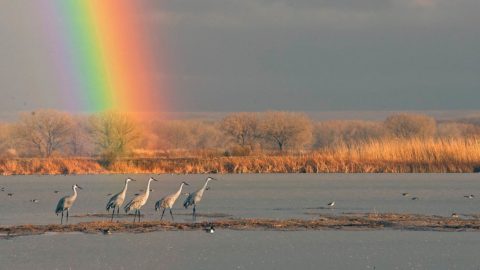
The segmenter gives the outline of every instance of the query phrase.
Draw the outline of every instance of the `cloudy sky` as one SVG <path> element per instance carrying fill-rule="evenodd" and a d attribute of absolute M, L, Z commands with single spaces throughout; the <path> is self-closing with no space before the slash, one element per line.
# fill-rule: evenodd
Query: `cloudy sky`
<path fill-rule="evenodd" d="M 145 0 L 142 16 L 156 47 L 166 49 L 169 69 L 158 71 L 158 76 L 172 82 L 166 99 L 176 111 L 258 111 L 274 109 L 313 111 L 352 110 L 433 110 L 480 109 L 480 1 L 476 0 L 200 0 Z M 57 97 L 60 90 L 55 82 L 46 44 L 48 39 L 38 28 L 38 11 L 30 0 L 0 1 L 0 112 L 12 112 L 47 107 L 65 109 Z"/>

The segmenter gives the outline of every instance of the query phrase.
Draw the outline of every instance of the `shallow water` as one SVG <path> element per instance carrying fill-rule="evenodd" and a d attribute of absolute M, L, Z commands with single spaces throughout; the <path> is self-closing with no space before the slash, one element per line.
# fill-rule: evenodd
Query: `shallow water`
<path fill-rule="evenodd" d="M 0 260 L 2 269 L 212 269 L 379 269 L 479 269 L 478 246 L 480 242 L 480 234 L 467 232 L 455 233 L 392 231 L 349 232 L 345 231 L 310 231 L 300 232 L 240 231 L 218 230 L 213 234 L 208 234 L 201 231 L 179 232 L 161 232 L 142 234 L 116 234 L 108 235 L 64 234 L 21 237 L 0 241 Z"/>
<path fill-rule="evenodd" d="M 478 254 L 480 234 L 475 232 L 461 232 L 449 233 L 382 230 L 378 231 L 298 231 L 294 232 L 217 230 L 213 235 L 198 231 L 159 232 L 140 234 L 125 234 L 121 233 L 109 235 L 76 233 L 27 236 L 0 240 L 0 269 L 294 269 L 480 269 L 480 258 Z M 220 180 L 212 183 L 197 211 L 202 214 L 225 214 L 238 217 L 289 218 L 314 218 L 316 213 L 340 214 L 346 212 L 398 212 L 448 216 L 453 212 L 468 214 L 479 214 L 480 187 L 479 174 L 353 174 L 279 175 L 229 175 L 217 176 Z M 0 177 L 0 187 L 6 187 L 5 192 L 0 192 L 0 225 L 29 223 L 43 224 L 60 222 L 53 212 L 59 198 L 69 193 L 72 184 L 76 183 L 83 187 L 70 214 L 105 213 L 104 207 L 108 199 L 107 193 L 116 193 L 122 188 L 125 175 L 105 175 L 101 176 L 24 176 Z M 185 191 L 192 191 L 201 186 L 206 176 L 200 175 L 176 176 L 164 175 L 155 177 L 160 181 L 152 183 L 153 193 L 144 209 L 145 219 L 159 219 L 153 208 L 156 200 L 176 190 L 180 182 L 184 180 L 192 184 Z M 128 198 L 145 187 L 148 175 L 134 175 L 138 181 L 129 185 Z M 181 209 L 182 196 L 178 201 L 174 211 L 177 221 L 190 221 L 190 210 Z M 91 220 L 103 220 L 107 218 L 71 218 L 70 223 Z M 336 201 L 335 209 L 327 209 L 326 204 L 332 200 Z M 462 196 L 472 194 L 479 198 L 467 199 Z M 411 193 L 410 197 L 402 197 L 403 192 Z M 29 201 L 38 198 L 39 204 Z M 414 195 L 420 200 L 410 200 Z"/>
<path fill-rule="evenodd" d="M 200 214 L 224 214 L 236 217 L 289 218 L 311 218 L 317 213 L 326 213 L 337 214 L 353 212 L 385 212 L 408 213 L 449 216 L 454 212 L 465 214 L 480 214 L 480 175 L 476 174 L 290 174 L 280 174 L 246 175 L 217 175 L 220 181 L 210 183 L 211 189 L 205 192 L 203 200 L 197 209 Z M 5 187 L 5 191 L 0 193 L 0 225 L 23 224 L 45 224 L 59 222 L 59 218 L 54 215 L 54 209 L 59 198 L 71 192 L 71 185 L 76 183 L 83 187 L 79 192 L 78 198 L 71 211 L 71 215 L 82 215 L 88 213 L 105 213 L 104 207 L 109 198 L 107 194 L 121 191 L 126 175 L 98 175 L 96 176 L 20 176 L 0 177 L 0 187 Z M 158 219 L 159 215 L 154 210 L 155 201 L 177 189 L 180 182 L 184 180 L 191 184 L 184 191 L 194 191 L 203 184 L 205 175 L 163 175 L 155 177 L 160 181 L 152 183 L 153 192 L 146 206 L 142 209 L 146 219 Z M 127 199 L 145 187 L 149 175 L 132 175 L 139 181 L 130 183 Z M 186 210 L 181 207 L 185 195 L 177 201 L 174 211 L 177 221 L 190 221 L 191 209 Z M 71 218 L 70 223 L 91 220 L 101 220 L 106 218 Z M 337 201 L 334 209 L 328 209 L 326 204 L 333 200 Z M 476 198 L 467 200 L 463 195 L 474 194 Z M 411 193 L 409 197 L 402 197 L 403 192 Z M 38 199 L 39 203 L 30 202 L 31 199 Z M 419 200 L 410 200 L 417 196 Z M 54 190 L 60 191 L 55 195 Z M 6 196 L 11 192 L 13 196 Z"/>

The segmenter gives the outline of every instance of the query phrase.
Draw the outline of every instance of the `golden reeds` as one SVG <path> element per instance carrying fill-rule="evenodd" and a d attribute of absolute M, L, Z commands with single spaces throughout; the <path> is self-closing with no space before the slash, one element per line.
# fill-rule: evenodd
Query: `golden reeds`
<path fill-rule="evenodd" d="M 412 139 L 410 140 L 381 140 L 352 145 L 341 145 L 301 155 L 262 155 L 235 157 L 209 157 L 169 158 L 141 158 L 121 159 L 116 161 L 107 168 L 103 168 L 96 160 L 85 158 L 24 159 L 8 159 L 0 160 L 0 174 L 6 175 L 19 174 L 91 174 L 114 173 L 176 173 L 180 174 L 217 173 L 380 173 L 399 173 L 450 172 L 463 173 L 476 171 L 480 169 L 480 142 L 473 139 Z"/>

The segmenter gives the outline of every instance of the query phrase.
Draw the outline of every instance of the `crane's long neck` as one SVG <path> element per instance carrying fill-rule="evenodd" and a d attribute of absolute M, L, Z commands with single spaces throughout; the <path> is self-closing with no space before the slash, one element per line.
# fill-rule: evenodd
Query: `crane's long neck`
<path fill-rule="evenodd" d="M 148 182 L 146 191 L 146 195 L 148 198 L 150 191 L 150 184 L 152 180 L 150 179 Z"/>
<path fill-rule="evenodd" d="M 121 193 L 123 195 L 125 195 L 127 190 L 128 185 L 128 181 L 126 181 L 123 189 Z"/>
<path fill-rule="evenodd" d="M 175 192 L 175 197 L 179 197 L 181 193 L 182 189 L 184 185 L 184 184 L 183 182 L 180 186 L 180 187 L 176 193 Z"/>
<path fill-rule="evenodd" d="M 75 199 L 77 197 L 77 193 L 75 185 L 73 188 L 72 186 L 73 192 L 72 198 Z"/>
<path fill-rule="evenodd" d="M 206 180 L 205 184 L 204 185 L 201 190 L 202 190 L 202 192 L 205 190 L 209 181 L 210 180 Z"/>

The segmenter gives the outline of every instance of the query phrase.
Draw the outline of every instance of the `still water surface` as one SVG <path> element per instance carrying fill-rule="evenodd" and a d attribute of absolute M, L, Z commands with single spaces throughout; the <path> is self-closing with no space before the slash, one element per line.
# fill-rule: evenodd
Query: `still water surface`
<path fill-rule="evenodd" d="M 114 234 L 110 235 L 60 234 L 19 237 L 0 241 L 0 269 L 294 269 L 418 269 L 480 269 L 480 257 L 477 252 L 480 245 L 480 234 L 476 232 L 457 232 L 453 233 L 396 231 L 305 231 L 293 232 L 217 230 L 215 234 L 207 234 L 202 231 L 180 232 L 160 232 L 141 234 Z M 289 218 L 314 218 L 317 213 L 337 214 L 355 212 L 398 212 L 448 216 L 453 212 L 465 214 L 480 214 L 480 174 L 323 174 L 315 175 L 293 174 L 265 175 L 230 175 L 216 176 L 220 181 L 212 183 L 198 209 L 199 213 L 230 215 L 234 217 Z M 59 222 L 53 211 L 59 198 L 71 192 L 71 185 L 75 183 L 83 187 L 70 214 L 103 213 L 108 198 L 107 194 L 122 190 L 125 175 L 104 175 L 100 176 L 22 176 L 0 177 L 0 187 L 5 187 L 5 191 L 0 193 L 0 225 L 33 223 L 38 225 Z M 145 219 L 159 219 L 153 208 L 156 200 L 176 190 L 180 181 L 187 181 L 192 185 L 184 191 L 193 191 L 203 184 L 205 175 L 190 175 L 184 176 L 162 175 L 156 177 L 160 182 L 153 182 L 151 197 L 144 209 Z M 128 198 L 144 187 L 149 175 L 131 175 L 139 181 L 129 184 Z M 181 196 L 174 210 L 178 221 L 190 221 L 190 210 L 181 209 Z M 86 221 L 93 218 L 71 218 L 70 223 Z M 329 210 L 326 204 L 334 199 L 337 206 Z M 463 198 L 474 193 L 474 199 Z M 33 199 L 39 199 L 38 203 L 29 202 Z M 408 198 L 401 195 L 405 192 L 409 193 Z"/>

